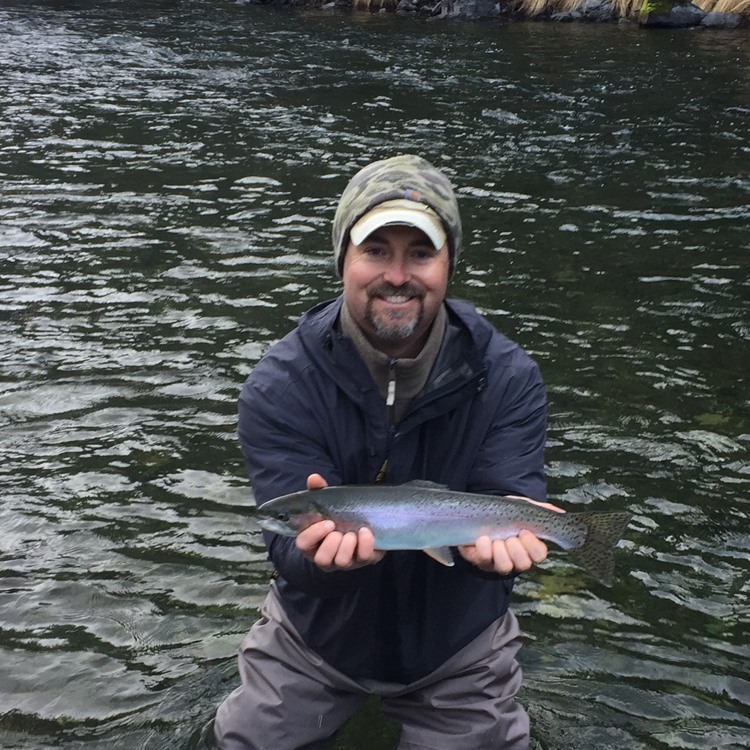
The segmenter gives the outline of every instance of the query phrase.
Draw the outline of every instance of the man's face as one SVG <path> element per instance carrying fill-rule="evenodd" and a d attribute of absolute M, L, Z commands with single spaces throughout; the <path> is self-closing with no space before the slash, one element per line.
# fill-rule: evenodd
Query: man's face
<path fill-rule="evenodd" d="M 404 225 L 390 225 L 374 231 L 359 245 L 349 244 L 346 250 L 342 274 L 345 301 L 352 316 L 373 346 L 393 358 L 414 357 L 420 352 L 432 323 L 445 297 L 450 270 L 447 244 L 437 252 L 422 230 Z"/>

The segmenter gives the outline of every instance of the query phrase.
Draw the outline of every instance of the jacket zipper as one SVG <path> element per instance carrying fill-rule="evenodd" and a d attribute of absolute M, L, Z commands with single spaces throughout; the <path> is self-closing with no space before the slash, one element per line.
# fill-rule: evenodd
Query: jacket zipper
<path fill-rule="evenodd" d="M 396 380 L 396 366 L 398 360 L 392 358 L 389 362 L 389 376 L 387 388 L 386 405 L 388 409 L 389 420 L 393 425 L 394 421 L 395 412 Z"/>

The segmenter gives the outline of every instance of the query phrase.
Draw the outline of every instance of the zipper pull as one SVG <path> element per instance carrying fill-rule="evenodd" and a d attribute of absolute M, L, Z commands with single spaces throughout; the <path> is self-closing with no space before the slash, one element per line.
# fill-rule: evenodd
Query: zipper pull
<path fill-rule="evenodd" d="M 386 405 L 388 407 L 392 407 L 395 402 L 396 385 L 395 372 L 395 367 L 398 360 L 392 359 L 389 364 L 389 378 L 387 390 Z"/>

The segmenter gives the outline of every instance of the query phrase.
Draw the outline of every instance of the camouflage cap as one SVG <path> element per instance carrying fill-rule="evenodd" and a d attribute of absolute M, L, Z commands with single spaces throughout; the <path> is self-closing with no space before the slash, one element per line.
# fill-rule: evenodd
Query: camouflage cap
<path fill-rule="evenodd" d="M 400 155 L 369 164 L 354 175 L 342 193 L 333 223 L 332 233 L 334 256 L 338 273 L 342 274 L 344 253 L 349 242 L 349 230 L 364 214 L 383 202 L 399 199 L 411 200 L 427 205 L 438 214 L 447 234 L 452 275 L 461 250 L 462 230 L 458 204 L 451 184 L 444 174 L 423 158 L 415 155 Z"/>

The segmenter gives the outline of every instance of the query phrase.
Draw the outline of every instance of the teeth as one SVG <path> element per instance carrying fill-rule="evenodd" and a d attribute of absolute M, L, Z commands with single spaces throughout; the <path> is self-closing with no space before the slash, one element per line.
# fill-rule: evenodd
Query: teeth
<path fill-rule="evenodd" d="M 384 297 L 385 301 L 395 304 L 402 303 L 409 301 L 410 297 L 402 295 L 397 296 L 394 295 L 390 296 Z"/>

